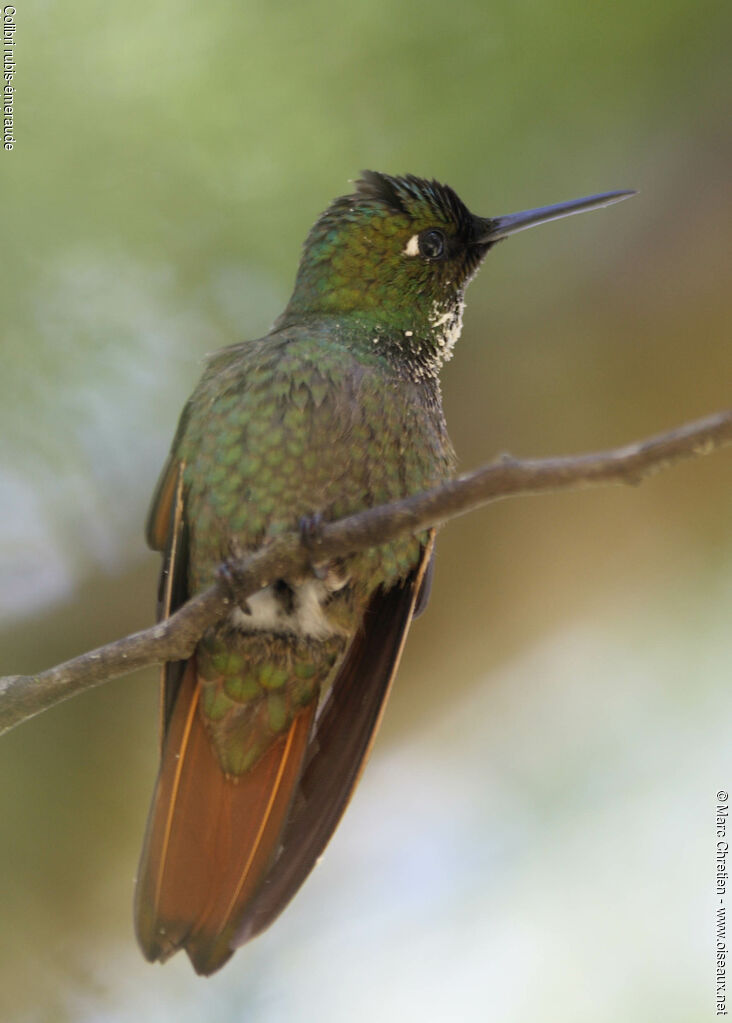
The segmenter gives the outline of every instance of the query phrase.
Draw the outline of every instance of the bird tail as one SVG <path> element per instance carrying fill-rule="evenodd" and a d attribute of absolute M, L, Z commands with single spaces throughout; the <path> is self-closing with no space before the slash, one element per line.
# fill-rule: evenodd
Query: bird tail
<path fill-rule="evenodd" d="M 194 655 L 186 664 L 168 725 L 139 868 L 135 896 L 135 923 L 138 940 L 146 959 L 163 961 L 183 946 L 198 974 L 209 975 L 220 968 L 231 957 L 237 926 L 276 857 L 281 834 L 299 778 L 315 712 L 316 700 L 299 712 L 288 729 L 242 777 L 226 776 L 217 760 L 198 705 L 200 692 Z"/>

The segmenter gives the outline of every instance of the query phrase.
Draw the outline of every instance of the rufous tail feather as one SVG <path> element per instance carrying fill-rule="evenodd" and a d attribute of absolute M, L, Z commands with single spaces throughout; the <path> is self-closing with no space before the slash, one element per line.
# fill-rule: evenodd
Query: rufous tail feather
<path fill-rule="evenodd" d="M 210 974 L 222 966 L 233 952 L 232 941 L 240 920 L 273 862 L 300 773 L 315 711 L 316 700 L 300 711 L 287 729 L 248 772 L 240 777 L 225 776 L 216 758 L 198 706 L 199 690 L 194 656 L 186 666 L 169 723 L 138 873 L 135 901 L 136 932 L 144 954 L 151 961 L 164 960 L 181 947 L 185 948 L 198 974 Z"/>

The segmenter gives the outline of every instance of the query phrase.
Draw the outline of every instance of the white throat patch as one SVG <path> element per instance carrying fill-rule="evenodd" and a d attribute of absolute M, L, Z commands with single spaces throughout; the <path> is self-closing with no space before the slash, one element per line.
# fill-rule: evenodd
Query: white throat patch
<path fill-rule="evenodd" d="M 437 350 L 438 368 L 452 357 L 454 347 L 460 335 L 462 328 L 462 320 L 464 309 L 464 303 L 462 296 L 457 302 L 446 307 L 435 302 L 430 316 L 430 324 L 434 334 Z"/>

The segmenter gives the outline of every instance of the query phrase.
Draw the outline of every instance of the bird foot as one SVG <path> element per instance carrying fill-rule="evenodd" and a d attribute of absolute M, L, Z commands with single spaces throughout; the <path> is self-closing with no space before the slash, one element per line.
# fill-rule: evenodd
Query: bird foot
<path fill-rule="evenodd" d="M 311 515 L 302 516 L 299 521 L 299 529 L 302 542 L 311 551 L 317 548 L 322 539 L 324 520 L 321 512 L 316 512 Z"/>
<path fill-rule="evenodd" d="M 317 512 L 311 515 L 301 517 L 299 521 L 299 529 L 301 542 L 311 556 L 315 554 L 322 539 L 324 521 L 321 513 Z M 322 562 L 318 563 L 311 558 L 310 566 L 314 576 L 321 581 L 327 578 L 329 571 L 329 564 Z"/>
<path fill-rule="evenodd" d="M 253 614 L 247 600 L 251 597 L 251 581 L 237 569 L 235 561 L 226 560 L 217 567 L 217 578 L 221 582 L 228 592 L 229 599 L 247 615 Z"/>

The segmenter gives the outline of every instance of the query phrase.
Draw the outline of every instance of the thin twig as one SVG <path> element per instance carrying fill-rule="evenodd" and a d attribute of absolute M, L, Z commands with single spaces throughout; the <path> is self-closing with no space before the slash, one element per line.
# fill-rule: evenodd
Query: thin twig
<path fill-rule="evenodd" d="M 386 505 L 375 507 L 324 526 L 315 540 L 306 545 L 296 533 L 281 536 L 245 559 L 227 566 L 228 582 L 223 579 L 190 600 L 167 620 L 33 676 L 16 675 L 0 678 L 0 734 L 36 714 L 80 692 L 143 667 L 190 656 L 204 631 L 227 613 L 232 602 L 232 584 L 239 602 L 276 578 L 306 576 L 313 561 L 325 561 L 423 531 L 493 501 L 509 497 L 608 483 L 636 484 L 649 475 L 677 461 L 709 453 L 732 440 L 732 409 L 683 425 L 675 429 L 617 449 L 585 455 L 535 460 L 520 460 L 507 456 L 429 491 Z"/>

